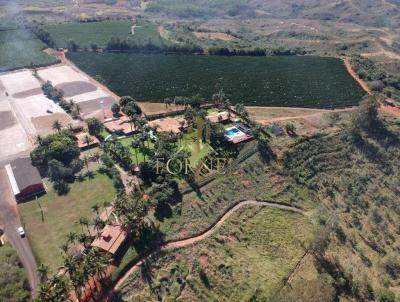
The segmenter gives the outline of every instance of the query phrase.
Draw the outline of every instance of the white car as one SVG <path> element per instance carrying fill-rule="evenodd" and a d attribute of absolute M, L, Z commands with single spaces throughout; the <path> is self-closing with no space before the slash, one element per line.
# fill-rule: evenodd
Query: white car
<path fill-rule="evenodd" d="M 22 226 L 20 227 L 19 228 L 18 226 L 17 231 L 21 237 L 24 237 L 25 236 L 25 232 Z"/>

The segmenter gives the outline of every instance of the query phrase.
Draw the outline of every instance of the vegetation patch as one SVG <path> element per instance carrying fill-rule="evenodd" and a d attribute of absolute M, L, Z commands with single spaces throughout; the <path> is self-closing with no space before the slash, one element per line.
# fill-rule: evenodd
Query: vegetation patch
<path fill-rule="evenodd" d="M 43 49 L 47 46 L 34 36 L 28 29 L 13 27 L 0 27 L 0 70 L 14 69 L 18 68 L 36 66 L 43 66 L 53 64 L 57 62 L 57 60 L 43 52 Z"/>
<path fill-rule="evenodd" d="M 205 301 L 250 301 L 254 299 L 268 299 L 279 289 L 286 277 L 304 252 L 304 247 L 308 245 L 313 233 L 311 225 L 307 218 L 299 214 L 293 213 L 288 213 L 275 209 L 260 208 L 255 206 L 251 208 L 244 208 L 229 218 L 221 228 L 210 238 L 191 247 L 167 252 L 155 256 L 145 263 L 141 270 L 130 278 L 121 289 L 120 295 L 124 301 L 141 300 L 170 300 Z"/>
<path fill-rule="evenodd" d="M 139 100 L 150 101 L 160 101 L 167 97 L 201 95 L 209 100 L 217 88 L 222 89 L 233 103 L 242 102 L 248 105 L 265 105 L 332 108 L 356 105 L 363 94 L 362 90 L 346 71 L 341 60 L 334 58 L 285 56 L 281 57 L 242 57 L 153 55 L 98 53 L 71 53 L 67 56 L 74 61 L 79 67 L 95 78 L 100 78 L 112 90 L 119 95 L 130 95 Z"/>
<path fill-rule="evenodd" d="M 23 268 L 18 257 L 17 253 L 11 245 L 7 244 L 4 246 L 0 246 L 0 272 L 1 270 L 0 279 L 0 300 L 6 302 L 11 302 L 15 301 L 24 302 L 30 300 L 29 285 Z"/>
<path fill-rule="evenodd" d="M 53 39 L 56 47 L 63 48 L 67 48 L 69 40 L 72 40 L 82 48 L 87 47 L 88 49 L 91 45 L 95 45 L 100 48 L 105 47 L 111 38 L 125 39 L 131 32 L 131 22 L 126 20 L 120 20 L 116 21 L 90 22 L 85 23 L 81 22 L 75 22 L 56 24 L 49 24 L 44 27 L 49 33 Z"/>

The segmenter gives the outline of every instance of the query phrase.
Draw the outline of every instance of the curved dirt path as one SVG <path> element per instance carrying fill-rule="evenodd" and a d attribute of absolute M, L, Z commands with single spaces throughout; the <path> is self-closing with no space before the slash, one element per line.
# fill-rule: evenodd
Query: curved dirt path
<path fill-rule="evenodd" d="M 343 58 L 344 64 L 348 72 L 353 78 L 361 87 L 362 89 L 370 95 L 372 94 L 371 90 L 370 89 L 366 83 L 361 79 L 358 76 L 354 70 L 353 70 L 348 58 L 349 57 L 345 57 Z"/>
<path fill-rule="evenodd" d="M 169 241 L 163 243 L 157 248 L 146 254 L 120 278 L 107 295 L 102 301 L 111 301 L 112 294 L 121 287 L 124 282 L 129 278 L 129 276 L 138 270 L 144 262 L 145 262 L 154 254 L 160 251 L 170 250 L 185 247 L 194 244 L 207 238 L 216 232 L 225 221 L 235 212 L 244 206 L 250 205 L 254 205 L 263 206 L 304 214 L 304 210 L 292 206 L 270 202 L 263 201 L 249 200 L 245 200 L 237 203 L 233 206 L 226 210 L 226 212 L 219 217 L 215 223 L 214 223 L 208 228 L 200 233 L 189 238 L 177 240 Z"/>

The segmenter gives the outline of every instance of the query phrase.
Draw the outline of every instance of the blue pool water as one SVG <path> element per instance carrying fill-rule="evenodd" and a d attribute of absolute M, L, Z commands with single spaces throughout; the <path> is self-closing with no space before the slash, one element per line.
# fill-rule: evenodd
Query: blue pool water
<path fill-rule="evenodd" d="M 239 129 L 235 128 L 230 128 L 232 129 L 226 130 L 225 134 L 229 137 L 233 137 L 241 132 Z"/>

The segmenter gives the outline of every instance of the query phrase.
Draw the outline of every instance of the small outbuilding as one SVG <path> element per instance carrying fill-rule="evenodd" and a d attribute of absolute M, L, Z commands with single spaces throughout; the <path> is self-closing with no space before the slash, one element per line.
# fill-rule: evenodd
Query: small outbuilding
<path fill-rule="evenodd" d="M 20 201 L 26 198 L 45 192 L 45 188 L 40 175 L 36 167 L 32 166 L 30 158 L 17 158 L 5 166 L 8 177 L 14 194 L 17 201 Z"/>
<path fill-rule="evenodd" d="M 108 224 L 104 228 L 93 242 L 92 241 L 91 247 L 96 248 L 110 254 L 111 256 L 115 256 L 118 252 L 125 241 L 128 235 L 128 230 L 125 226 L 118 224 Z"/>

